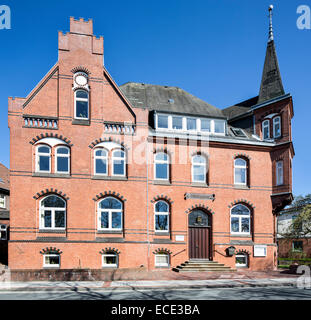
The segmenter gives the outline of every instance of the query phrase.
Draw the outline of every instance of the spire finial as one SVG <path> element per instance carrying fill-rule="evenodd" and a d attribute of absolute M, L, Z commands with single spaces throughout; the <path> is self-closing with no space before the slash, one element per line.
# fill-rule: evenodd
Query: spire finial
<path fill-rule="evenodd" d="M 269 8 L 269 17 L 270 21 L 269 26 L 269 41 L 267 42 L 270 42 L 274 40 L 273 31 L 272 17 L 273 13 L 272 12 L 274 7 L 272 6 L 274 5 L 270 5 Z"/>

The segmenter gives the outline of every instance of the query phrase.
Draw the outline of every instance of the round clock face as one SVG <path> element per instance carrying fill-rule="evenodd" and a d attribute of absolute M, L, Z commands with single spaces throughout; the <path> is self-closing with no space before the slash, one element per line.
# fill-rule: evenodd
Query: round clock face
<path fill-rule="evenodd" d="M 75 79 L 75 81 L 78 85 L 83 86 L 87 84 L 87 78 L 83 75 L 77 75 Z"/>

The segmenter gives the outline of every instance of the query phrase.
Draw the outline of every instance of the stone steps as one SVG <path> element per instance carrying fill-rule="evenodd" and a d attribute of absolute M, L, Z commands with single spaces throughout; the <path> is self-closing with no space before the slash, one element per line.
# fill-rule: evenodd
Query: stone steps
<path fill-rule="evenodd" d="M 178 272 L 233 272 L 237 270 L 227 266 L 223 264 L 219 263 L 216 261 L 212 261 L 201 259 L 196 259 L 192 260 L 186 261 L 175 268 L 173 268 L 173 271 Z"/>

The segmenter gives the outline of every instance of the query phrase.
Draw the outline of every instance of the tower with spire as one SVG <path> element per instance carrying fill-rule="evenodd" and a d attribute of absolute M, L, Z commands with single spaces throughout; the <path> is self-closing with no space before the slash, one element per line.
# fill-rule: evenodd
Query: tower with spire
<path fill-rule="evenodd" d="M 294 156 L 294 150 L 292 140 L 291 120 L 294 116 L 292 96 L 288 93 L 285 93 L 284 89 L 275 46 L 275 37 L 273 27 L 273 4 L 268 7 L 269 15 L 269 22 L 268 39 L 266 53 L 259 92 L 258 96 L 249 99 L 238 103 L 230 107 L 223 109 L 223 113 L 228 117 L 228 123 L 234 127 L 242 128 L 265 143 L 266 142 L 273 143 L 270 154 L 273 164 L 272 168 L 273 190 L 271 197 L 275 214 L 287 204 L 291 202 L 292 196 L 291 190 L 292 182 L 292 160 Z M 282 161 L 286 184 L 281 185 L 275 180 L 277 163 Z"/>

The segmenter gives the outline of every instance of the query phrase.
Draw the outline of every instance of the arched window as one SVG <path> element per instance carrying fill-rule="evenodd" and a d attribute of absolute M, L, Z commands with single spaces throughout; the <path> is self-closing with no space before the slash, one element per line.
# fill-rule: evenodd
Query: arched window
<path fill-rule="evenodd" d="M 270 121 L 268 120 L 266 120 L 262 122 L 262 135 L 264 140 L 269 139 L 270 139 Z"/>
<path fill-rule="evenodd" d="M 107 175 L 108 173 L 108 153 L 105 149 L 101 148 L 97 148 L 94 152 L 94 174 L 97 175 Z"/>
<path fill-rule="evenodd" d="M 82 119 L 86 120 L 89 119 L 89 93 L 85 90 L 76 90 L 75 93 L 75 118 L 78 119 Z"/>
<path fill-rule="evenodd" d="M 239 185 L 247 185 L 247 161 L 244 159 L 240 158 L 236 158 L 234 161 L 234 184 Z"/>
<path fill-rule="evenodd" d="M 98 209 L 98 230 L 113 230 L 118 231 L 122 230 L 122 222 L 123 208 L 122 203 L 118 200 L 112 197 L 108 197 L 99 202 Z"/>
<path fill-rule="evenodd" d="M 248 266 L 248 254 L 246 253 L 237 253 L 235 257 L 236 259 L 236 267 L 239 268 L 247 268 Z"/>
<path fill-rule="evenodd" d="M 206 171 L 207 173 L 206 166 L 206 160 L 204 156 L 200 155 L 197 155 L 192 157 L 192 180 L 193 182 L 206 183 Z"/>
<path fill-rule="evenodd" d="M 69 174 L 70 170 L 70 150 L 68 147 L 62 146 L 60 146 L 56 148 L 55 165 L 55 169 L 57 173 L 62 173 Z"/>
<path fill-rule="evenodd" d="M 250 218 L 251 218 L 250 214 L 250 210 L 245 206 L 246 205 L 238 204 L 231 209 L 231 233 L 234 234 L 250 234 Z"/>
<path fill-rule="evenodd" d="M 159 201 L 155 203 L 154 212 L 154 219 L 155 231 L 158 232 L 168 232 L 169 230 L 169 205 L 164 201 Z"/>
<path fill-rule="evenodd" d="M 278 116 L 274 118 L 273 119 L 273 134 L 274 138 L 279 138 L 281 135 L 281 118 L 282 117 Z"/>
<path fill-rule="evenodd" d="M 112 153 L 112 174 L 118 176 L 125 176 L 125 152 L 121 150 L 114 150 Z"/>
<path fill-rule="evenodd" d="M 38 145 L 36 148 L 36 172 L 40 172 L 49 173 L 51 172 L 51 149 L 49 146 L 45 145 Z"/>
<path fill-rule="evenodd" d="M 66 203 L 63 199 L 55 195 L 51 195 L 46 197 L 40 201 L 40 229 L 65 229 L 66 221 Z"/>
<path fill-rule="evenodd" d="M 169 178 L 169 155 L 163 152 L 158 152 L 160 153 L 156 153 L 154 159 L 154 172 L 155 180 L 168 180 Z"/>

